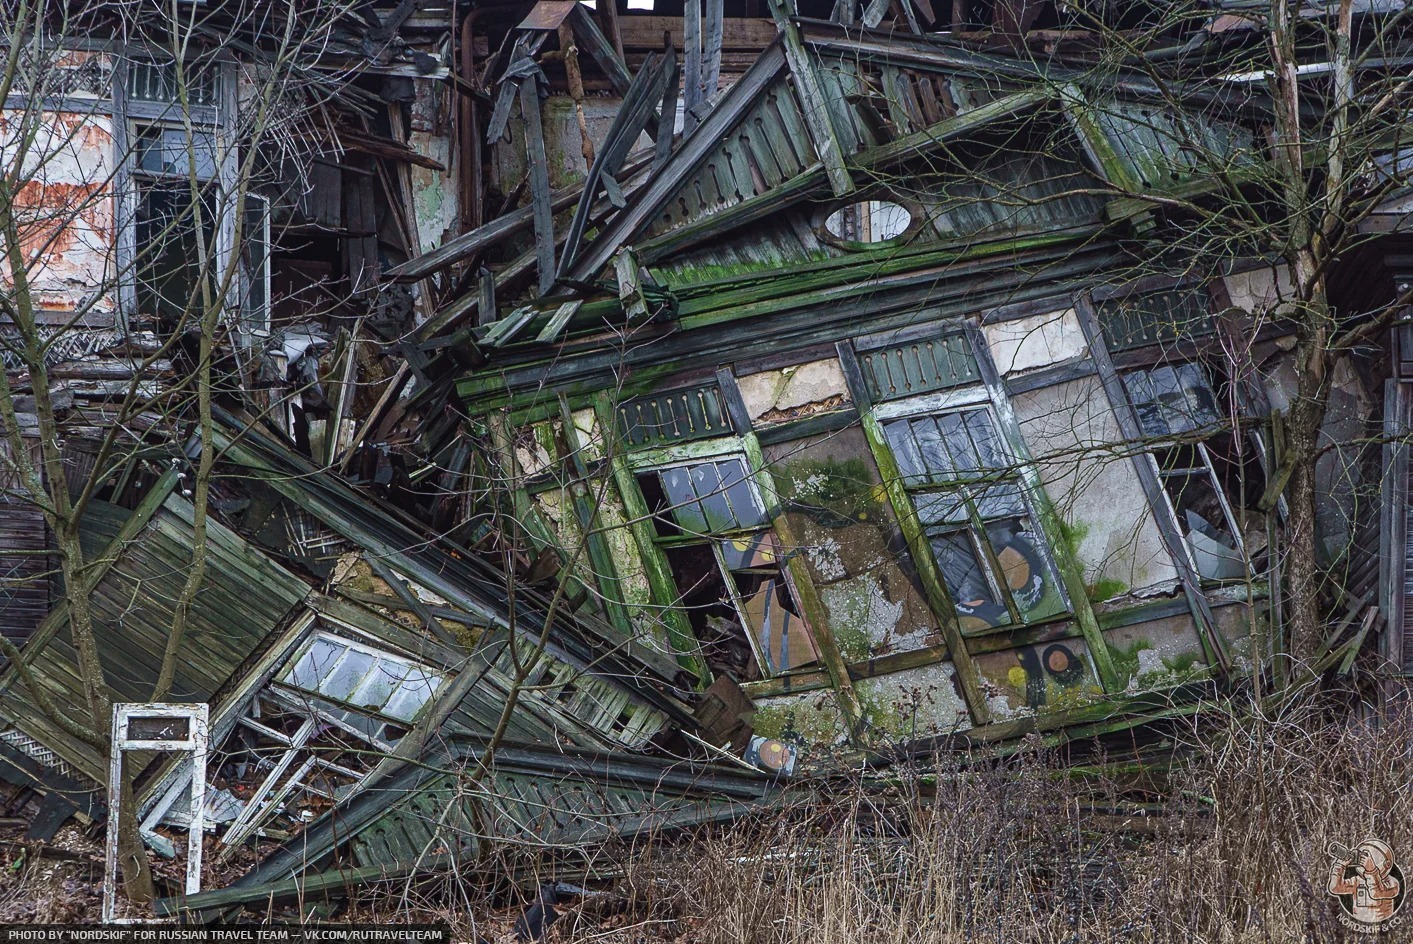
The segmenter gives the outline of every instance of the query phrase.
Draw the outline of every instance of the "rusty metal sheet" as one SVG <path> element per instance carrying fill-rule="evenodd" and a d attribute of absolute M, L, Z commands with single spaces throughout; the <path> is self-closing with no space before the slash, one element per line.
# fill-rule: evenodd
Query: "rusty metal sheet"
<path fill-rule="evenodd" d="M 540 0 L 517 28 L 523 30 L 556 30 L 563 24 L 580 0 Z"/>

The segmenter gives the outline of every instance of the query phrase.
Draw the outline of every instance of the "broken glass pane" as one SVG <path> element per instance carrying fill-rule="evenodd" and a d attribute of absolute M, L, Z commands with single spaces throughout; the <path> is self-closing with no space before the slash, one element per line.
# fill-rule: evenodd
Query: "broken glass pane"
<path fill-rule="evenodd" d="M 764 510 L 747 476 L 744 464 L 739 459 L 717 463 L 717 471 L 727 499 L 739 527 L 755 527 L 767 523 Z"/>
<path fill-rule="evenodd" d="M 924 526 L 965 523 L 970 519 L 964 491 L 943 491 L 915 493 L 914 500 L 919 519 Z"/>
<path fill-rule="evenodd" d="M 1235 527 L 1207 470 L 1204 465 L 1201 469 L 1165 473 L 1163 483 L 1173 505 L 1180 529 L 1186 538 L 1196 570 L 1203 579 L 1218 580 L 1240 578 L 1246 573 L 1246 562 L 1235 535 Z"/>
<path fill-rule="evenodd" d="M 736 520 L 726 496 L 720 477 L 717 465 L 709 462 L 689 468 L 691 483 L 701 503 L 706 518 L 707 530 L 714 533 L 733 529 Z"/>
<path fill-rule="evenodd" d="M 347 701 L 373 665 L 374 657 L 367 653 L 351 649 L 348 654 L 331 675 L 321 681 L 318 687 L 320 693 L 340 700 Z"/>
<path fill-rule="evenodd" d="M 440 677 L 426 670 L 413 666 L 408 666 L 408 674 L 396 692 L 387 703 L 383 713 L 391 717 L 409 722 L 431 698 L 441 683 Z"/>
<path fill-rule="evenodd" d="M 661 471 L 661 482 L 669 507 L 667 513 L 685 532 L 698 534 L 703 533 L 707 530 L 706 518 L 697 500 L 688 468 L 678 467 Z"/>
<path fill-rule="evenodd" d="M 722 542 L 720 546 L 724 561 L 735 585 L 741 615 L 765 660 L 767 671 L 773 674 L 813 663 L 818 660 L 818 653 L 810 630 L 793 598 L 779 563 L 773 536 L 767 532 L 739 540 Z"/>
<path fill-rule="evenodd" d="M 998 602 L 988 580 L 978 552 L 967 530 L 929 532 L 929 539 L 946 587 L 953 600 L 961 628 L 966 632 L 1010 624 L 1013 620 L 1005 606 Z"/>
<path fill-rule="evenodd" d="M 402 664 L 380 660 L 368 675 L 355 693 L 348 699 L 351 704 L 375 711 L 381 711 L 410 667 Z"/>
<path fill-rule="evenodd" d="M 987 522 L 987 536 L 1000 569 L 999 578 L 1025 620 L 1032 621 L 1051 616 L 1063 610 L 1063 599 L 1057 579 L 1039 538 L 1026 518 L 1016 517 Z"/>
<path fill-rule="evenodd" d="M 317 637 L 296 664 L 285 673 L 284 680 L 296 687 L 316 691 L 318 679 L 327 673 L 346 649 L 322 637 Z"/>
<path fill-rule="evenodd" d="M 1130 399 L 1136 409 L 1143 433 L 1151 438 L 1176 435 L 1217 424 L 1221 418 L 1214 395 L 1201 367 L 1193 362 L 1174 366 L 1166 365 L 1148 370 L 1132 371 L 1122 377 Z"/>
<path fill-rule="evenodd" d="M 721 533 L 758 527 L 766 523 L 765 511 L 751 483 L 743 461 L 733 459 L 665 469 L 658 472 L 666 505 L 653 508 L 655 514 L 666 513 L 684 531 L 690 534 Z M 650 489 L 644 488 L 645 497 L 651 498 Z"/>
<path fill-rule="evenodd" d="M 927 481 L 926 468 L 909 420 L 901 420 L 883 425 L 883 430 L 887 441 L 899 468 L 900 475 L 905 485 L 919 484 Z"/>
<path fill-rule="evenodd" d="M 977 490 L 975 494 L 978 513 L 983 520 L 1014 516 L 1026 516 L 1028 512 L 1018 485 L 1011 483 L 1000 483 Z"/>
<path fill-rule="evenodd" d="M 191 172 L 191 163 L 194 158 L 196 179 L 209 180 L 216 175 L 216 163 L 217 147 L 214 132 L 203 130 L 193 130 L 189 149 L 187 133 L 183 128 L 138 127 L 134 144 L 136 166 L 139 170 L 155 173 L 188 176 Z"/>
<path fill-rule="evenodd" d="M 965 424 L 970 437 L 975 464 L 970 467 L 976 470 L 996 469 L 1005 466 L 997 442 L 997 436 L 989 414 L 981 410 L 965 413 Z"/>
<path fill-rule="evenodd" d="M 930 481 L 941 481 L 954 478 L 958 463 L 952 457 L 959 452 L 955 447 L 955 440 L 961 428 L 961 419 L 953 414 L 936 418 L 927 417 L 911 421 L 911 430 L 917 442 L 922 462 L 922 477 Z"/>

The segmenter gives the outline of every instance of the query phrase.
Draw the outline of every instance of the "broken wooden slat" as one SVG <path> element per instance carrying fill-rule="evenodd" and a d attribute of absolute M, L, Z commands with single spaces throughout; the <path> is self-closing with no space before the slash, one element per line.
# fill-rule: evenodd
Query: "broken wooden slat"
<path fill-rule="evenodd" d="M 575 300 L 566 302 L 559 307 L 535 340 L 540 343 L 552 343 L 557 340 L 573 316 L 583 304 L 582 300 Z"/>
<path fill-rule="evenodd" d="M 582 4 L 577 4 L 567 20 L 589 54 L 608 78 L 615 91 L 620 95 L 624 94 L 631 83 L 631 76 L 626 66 Z"/>
<path fill-rule="evenodd" d="M 622 165 L 629 149 L 639 136 L 663 91 L 665 84 L 664 64 L 654 54 L 650 54 L 623 100 L 606 138 L 585 179 L 585 188 L 565 241 L 558 274 L 562 276 L 575 260 L 600 181 L 609 185 L 609 199 L 616 204 L 622 201 L 621 191 L 617 201 L 612 200 L 618 184 L 612 178 Z"/>
<path fill-rule="evenodd" d="M 701 76 L 701 102 L 708 102 L 716 93 L 719 82 L 723 40 L 724 0 L 706 0 L 706 15 L 703 38 Z"/>
<path fill-rule="evenodd" d="M 870 0 L 863 13 L 862 20 L 864 26 L 871 29 L 877 27 L 882 20 L 889 7 L 891 0 Z"/>
<path fill-rule="evenodd" d="M 653 170 L 657 171 L 663 167 L 671 153 L 674 137 L 676 106 L 681 78 L 676 59 L 675 47 L 669 41 L 664 51 L 664 67 L 667 71 L 668 81 L 663 95 L 661 111 L 662 120 L 655 138 L 654 147 Z"/>
<path fill-rule="evenodd" d="M 705 131 L 687 137 L 662 172 L 650 178 L 639 200 L 614 219 L 576 262 L 570 274 L 576 280 L 593 277 L 625 240 L 646 221 L 652 219 L 685 178 L 719 143 L 720 138 L 756 101 L 761 92 L 774 81 L 784 63 L 784 57 L 778 46 L 767 49 L 747 73 L 738 80 L 702 125 Z"/>
<path fill-rule="evenodd" d="M 510 63 L 497 94 L 496 102 L 488 125 L 487 142 L 494 144 L 504 136 L 509 121 L 511 110 L 524 74 L 529 74 L 528 67 L 538 72 L 538 66 L 534 65 L 532 57 L 534 49 L 539 45 L 527 32 L 517 38 L 510 56 Z M 529 62 L 529 67 L 525 66 L 525 62 Z"/>
<path fill-rule="evenodd" d="M 517 333 L 527 326 L 539 312 L 533 305 L 526 305 L 518 308 L 505 318 L 495 322 L 487 333 L 481 340 L 482 345 L 490 347 L 499 347 L 513 339 Z"/>
<path fill-rule="evenodd" d="M 620 303 L 629 324 L 645 321 L 650 315 L 643 292 L 639 270 L 640 266 L 636 253 L 630 248 L 625 248 L 614 258 L 614 265 L 619 285 L 618 292 Z"/>
<path fill-rule="evenodd" d="M 433 250 L 388 270 L 384 276 L 399 282 L 407 282 L 419 280 L 499 243 L 533 225 L 534 206 L 525 206 L 502 215 L 478 228 L 450 240 Z M 550 208 L 557 213 L 575 204 L 583 191 L 583 183 L 578 183 L 552 191 Z M 634 174 L 643 166 L 643 160 L 636 158 L 625 166 Z"/>

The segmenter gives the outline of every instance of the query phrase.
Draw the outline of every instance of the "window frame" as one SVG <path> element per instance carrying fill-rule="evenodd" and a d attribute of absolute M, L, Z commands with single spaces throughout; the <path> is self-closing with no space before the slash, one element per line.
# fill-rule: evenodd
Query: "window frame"
<path fill-rule="evenodd" d="M 1139 404 L 1134 398 L 1128 378 L 1134 375 L 1189 366 L 1197 369 L 1214 403 L 1220 403 L 1210 366 L 1198 357 L 1179 360 L 1164 360 L 1120 369 L 1116 372 L 1127 403 L 1138 420 L 1140 433 L 1145 437 L 1142 449 L 1156 476 L 1164 507 L 1182 542 L 1182 548 L 1189 566 L 1203 586 L 1220 586 L 1244 581 L 1257 575 L 1229 495 L 1217 470 L 1208 443 L 1213 437 L 1226 433 L 1235 438 L 1241 435 L 1240 429 L 1233 429 L 1219 414 L 1216 421 L 1166 436 L 1150 436 L 1143 428 Z M 1177 505 L 1167 485 L 1167 479 L 1201 473 L 1213 491 L 1222 510 L 1225 525 L 1244 566 L 1244 573 L 1230 577 L 1208 577 L 1201 573 L 1189 529 L 1179 515 Z M 1194 447 L 1201 460 L 1201 468 L 1185 464 L 1181 467 L 1165 467 L 1163 459 L 1184 446 Z M 1264 464 L 1265 456 L 1263 448 L 1257 454 Z"/>
<path fill-rule="evenodd" d="M 628 470 L 641 499 L 650 512 L 652 507 L 642 492 L 641 476 L 731 459 L 739 462 L 744 473 L 743 479 L 762 512 L 762 523 L 758 526 L 729 528 L 716 532 L 684 532 L 676 535 L 664 535 L 657 527 L 658 514 L 652 514 L 649 524 L 653 529 L 652 543 L 666 572 L 673 573 L 666 552 L 674 548 L 709 546 L 717 569 L 763 680 L 816 670 L 821 657 L 814 628 L 804 613 L 803 598 L 787 565 L 787 557 L 779 552 L 781 541 L 775 530 L 770 500 L 774 489 L 763 486 L 739 436 L 714 440 L 702 440 L 640 450 L 628 455 Z M 783 584 L 814 647 L 816 661 L 791 668 L 773 666 L 747 614 L 743 597 L 736 584 L 722 545 L 728 540 L 765 534 L 776 550 L 776 561 Z M 684 592 L 673 577 L 678 600 L 659 602 L 674 607 Z M 683 456 L 683 445 L 690 445 L 691 456 Z"/>
<path fill-rule="evenodd" d="M 223 54 L 211 58 L 214 104 L 192 105 L 184 116 L 178 104 L 133 99 L 129 94 L 133 65 L 156 62 L 170 57 L 163 52 L 132 44 L 115 52 L 112 85 L 113 134 L 117 168 L 114 177 L 117 230 L 116 255 L 118 276 L 117 295 L 119 317 L 123 332 L 133 331 L 139 314 L 137 225 L 141 200 L 137 181 L 188 180 L 187 173 L 166 174 L 138 169 L 136 143 L 139 127 L 171 127 L 184 130 L 188 119 L 194 132 L 209 130 L 213 137 L 215 171 L 209 179 L 214 191 L 218 211 L 214 226 L 214 273 L 224 272 L 235 250 L 236 212 L 244 212 L 243 206 L 232 212 L 222 211 L 222 201 L 235 193 L 238 156 L 233 138 L 236 103 L 235 62 Z M 226 312 L 239 322 L 246 317 L 243 306 L 250 274 L 240 265 L 225 299 Z"/>
<path fill-rule="evenodd" d="M 899 474 L 898 486 L 907 507 L 898 507 L 898 498 L 894 497 L 895 513 L 916 522 L 922 546 L 913 552 L 931 554 L 939 590 L 951 606 L 951 613 L 939 615 L 957 621 L 962 636 L 974 637 L 1014 631 L 1073 619 L 1075 606 L 1040 514 L 1046 503 L 1038 501 L 1028 464 L 1013 450 L 1005 435 L 1002 418 L 986 387 L 980 385 L 946 390 L 873 405 L 872 414 L 878 430 L 878 448 L 886 449 Z M 1003 465 L 991 476 L 911 481 L 903 474 L 903 465 L 887 431 L 889 426 L 900 421 L 977 412 L 987 415 L 994 437 L 991 444 Z M 1011 488 L 1021 502 L 1051 587 L 1056 609 L 1028 618 L 1003 579 L 1004 571 L 986 524 L 1014 519 L 1016 515 L 988 518 L 980 513 L 981 489 L 998 486 Z M 989 590 L 1011 618 L 1006 623 L 979 628 L 962 626 L 958 603 L 944 576 L 943 564 L 933 546 L 934 535 L 943 532 L 949 534 L 964 531 Z M 924 522 L 917 495 L 954 495 L 966 511 L 966 522 Z"/>

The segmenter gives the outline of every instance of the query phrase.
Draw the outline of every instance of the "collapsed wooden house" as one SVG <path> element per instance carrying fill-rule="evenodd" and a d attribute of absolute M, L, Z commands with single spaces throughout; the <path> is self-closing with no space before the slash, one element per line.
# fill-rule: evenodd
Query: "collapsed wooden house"
<path fill-rule="evenodd" d="M 1094 71 L 1081 43 L 1046 25 L 1059 6 L 995 3 L 992 23 L 961 2 L 945 24 L 924 0 L 825 8 L 687 3 L 681 19 L 550 0 L 503 9 L 409 3 L 374 10 L 325 65 L 378 48 L 334 99 L 349 109 L 324 140 L 246 196 L 231 387 L 216 412 L 207 567 L 169 700 L 210 704 L 212 751 L 205 804 L 218 855 L 257 842 L 262 860 L 233 887 L 158 903 L 204 916 L 472 860 L 499 841 L 559 848 L 722 820 L 774 800 L 779 778 L 865 756 L 913 756 L 1041 734 L 1075 740 L 1189 713 L 1270 665 L 1280 633 L 1281 414 L 1294 396 L 1288 273 L 1266 256 L 1238 252 L 1202 270 L 1164 245 L 1187 222 L 1171 203 L 1217 201 L 1260 176 L 1268 102 L 1246 82 L 1175 99 L 1141 70 Z M 100 243 L 48 248 L 35 259 L 53 279 L 54 370 L 74 400 L 64 456 L 76 483 L 96 475 L 83 521 L 84 553 L 101 574 L 90 597 L 113 701 L 147 699 L 190 561 L 195 510 L 183 480 L 193 448 L 182 424 L 140 426 L 125 462 L 95 472 L 91 456 L 128 384 L 171 382 L 174 364 L 136 356 L 160 347 L 172 268 L 86 293 L 82 275 L 96 255 L 133 253 L 145 238 L 140 219 Z M 1400 329 L 1340 362 L 1325 426 L 1323 549 L 1344 575 L 1323 667 L 1347 671 L 1362 648 L 1403 671 L 1407 399 Z M 43 796 L 36 836 L 76 814 L 101 819 L 107 759 L 35 707 L 30 681 L 80 725 L 86 708 L 42 512 L 8 481 L 0 537 L 18 565 L 0 590 L 0 625 L 24 658 L 0 672 L 0 778 Z M 119 206 L 153 150 L 122 148 L 166 129 L 164 62 L 94 46 L 69 90 L 69 111 L 107 130 L 74 172 L 103 171 Z M 1343 305 L 1366 312 L 1406 294 L 1401 195 L 1394 192 L 1337 281 Z M 133 776 L 148 836 L 182 826 L 191 766 L 147 754 Z M 230 70 L 195 105 L 198 117 L 220 128 Z M 1193 53 L 1218 32 L 1210 22 L 1181 39 Z"/>

